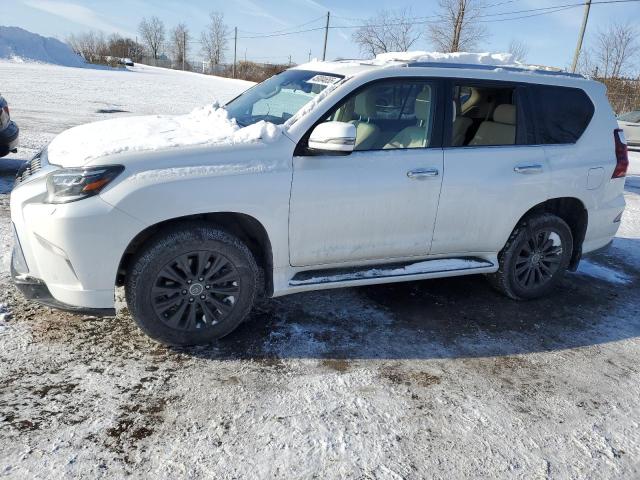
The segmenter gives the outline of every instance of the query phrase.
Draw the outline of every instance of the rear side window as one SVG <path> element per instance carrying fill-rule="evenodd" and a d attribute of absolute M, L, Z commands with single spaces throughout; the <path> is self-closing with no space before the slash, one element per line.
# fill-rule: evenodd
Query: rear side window
<path fill-rule="evenodd" d="M 533 86 L 534 103 L 536 110 L 536 121 L 540 144 L 568 144 L 575 143 L 582 135 L 592 119 L 594 112 L 593 104 L 585 92 L 575 88 L 547 86 Z"/>

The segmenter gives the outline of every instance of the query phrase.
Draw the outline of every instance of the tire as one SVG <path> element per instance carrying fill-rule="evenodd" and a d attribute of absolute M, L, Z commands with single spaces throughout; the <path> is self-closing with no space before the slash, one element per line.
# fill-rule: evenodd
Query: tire
<path fill-rule="evenodd" d="M 126 300 L 135 322 L 150 337 L 164 344 L 175 346 L 185 346 L 209 344 L 231 333 L 249 314 L 258 291 L 258 268 L 251 252 L 239 239 L 216 227 L 199 224 L 184 224 L 162 232 L 143 247 L 134 258 L 125 282 Z"/>
<path fill-rule="evenodd" d="M 538 298 L 551 292 L 561 280 L 569 265 L 573 250 L 573 238 L 571 230 L 564 220 L 553 214 L 545 213 L 529 217 L 520 222 L 512 233 L 503 249 L 498 255 L 499 265 L 499 271 L 487 276 L 492 286 L 505 295 L 516 300 L 525 300 Z"/>

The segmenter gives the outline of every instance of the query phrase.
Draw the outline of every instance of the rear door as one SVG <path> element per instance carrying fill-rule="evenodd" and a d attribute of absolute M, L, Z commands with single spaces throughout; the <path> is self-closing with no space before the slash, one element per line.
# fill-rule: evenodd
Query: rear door
<path fill-rule="evenodd" d="M 429 252 L 440 192 L 443 163 L 441 140 L 442 116 L 438 116 L 439 83 L 422 79 L 401 79 L 367 84 L 335 106 L 323 120 L 364 123 L 363 128 L 358 128 L 358 137 L 362 132 L 368 136 L 366 142 L 356 137 L 356 151 L 344 156 L 314 154 L 305 148 L 306 137 L 302 140 L 293 159 L 293 180 L 290 204 L 290 261 L 293 266 L 323 265 L 363 261 L 426 256 Z M 354 114 L 354 104 L 369 104 L 369 117 Z M 422 113 L 416 113 L 416 103 Z"/>
<path fill-rule="evenodd" d="M 432 245 L 431 254 L 490 253 L 499 251 L 520 217 L 532 206 L 547 199 L 549 185 L 549 168 L 543 147 L 536 144 L 527 86 L 502 82 L 485 82 L 474 80 L 451 81 L 449 89 L 453 102 L 447 110 L 445 131 L 444 174 L 438 214 Z M 452 140 L 454 126 L 458 131 L 459 143 L 454 146 Z"/>

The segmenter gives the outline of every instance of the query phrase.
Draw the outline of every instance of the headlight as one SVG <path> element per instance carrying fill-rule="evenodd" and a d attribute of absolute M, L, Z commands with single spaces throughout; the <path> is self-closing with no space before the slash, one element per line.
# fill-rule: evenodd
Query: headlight
<path fill-rule="evenodd" d="M 124 167 L 119 165 L 110 166 L 94 167 L 82 169 L 64 169 L 55 171 L 48 175 L 47 180 L 47 203 L 66 203 L 75 201 L 89 197 L 97 194 L 124 170 Z"/>

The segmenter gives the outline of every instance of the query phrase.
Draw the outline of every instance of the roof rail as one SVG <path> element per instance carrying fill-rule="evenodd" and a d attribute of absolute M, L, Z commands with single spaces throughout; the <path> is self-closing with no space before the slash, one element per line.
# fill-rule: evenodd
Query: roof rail
<path fill-rule="evenodd" d="M 412 67 L 452 68 L 461 69 L 488 70 L 497 70 L 499 69 L 513 72 L 526 73 L 532 73 L 555 76 L 565 76 L 575 78 L 580 78 L 585 79 L 585 75 L 558 70 L 549 70 L 535 67 L 531 68 L 514 66 L 498 65 L 470 64 L 457 63 L 439 62 L 407 62 L 407 66 Z"/>

